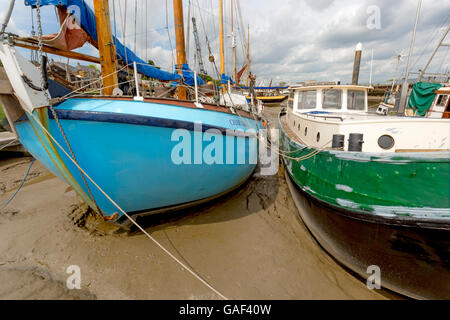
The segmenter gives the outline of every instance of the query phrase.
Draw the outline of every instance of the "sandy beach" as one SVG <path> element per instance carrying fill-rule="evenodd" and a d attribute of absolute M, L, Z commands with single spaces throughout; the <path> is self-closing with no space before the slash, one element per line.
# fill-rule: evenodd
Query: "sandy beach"
<path fill-rule="evenodd" d="M 87 207 L 69 186 L 52 175 L 40 163 L 35 162 L 26 183 L 13 201 L 0 214 L 0 299 L 218 299 L 215 294 L 177 264 L 141 232 L 121 233 L 112 225 L 101 222 L 89 215 Z M 283 169 L 281 166 L 277 176 L 259 178 L 253 177 L 244 186 L 230 194 L 205 205 L 155 219 L 151 217 L 139 220 L 148 232 L 171 252 L 229 299 L 379 299 L 396 298 L 390 292 L 369 290 L 361 280 L 356 278 L 332 259 L 314 240 L 302 222 L 285 181 Z M 4 204 L 18 188 L 29 166 L 31 158 L 2 154 L 0 160 L 0 205 Z M 80 266 L 82 290 L 70 290 L 66 288 L 67 268 L 73 265 Z M 266 115 L 274 120 L 280 110 L 276 108 L 266 108 Z"/>

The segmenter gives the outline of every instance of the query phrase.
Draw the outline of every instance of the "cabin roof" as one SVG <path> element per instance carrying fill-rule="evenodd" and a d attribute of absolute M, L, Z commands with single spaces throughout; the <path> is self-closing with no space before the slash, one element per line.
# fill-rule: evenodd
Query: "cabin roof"
<path fill-rule="evenodd" d="M 441 87 L 438 91 L 437 89 L 436 94 L 450 94 L 450 86 L 445 86 L 443 87 Z"/>
<path fill-rule="evenodd" d="M 313 90 L 329 88 L 344 89 L 352 89 L 367 90 L 372 89 L 374 88 L 370 86 L 352 85 L 344 85 L 330 84 L 324 85 L 320 84 L 322 85 L 293 85 L 288 88 L 291 90 L 296 90 L 300 91 L 305 90 Z"/>

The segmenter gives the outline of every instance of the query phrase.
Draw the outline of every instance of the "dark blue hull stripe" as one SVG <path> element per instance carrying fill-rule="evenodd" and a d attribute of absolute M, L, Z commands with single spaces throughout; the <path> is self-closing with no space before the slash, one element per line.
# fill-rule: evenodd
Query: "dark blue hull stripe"
<path fill-rule="evenodd" d="M 177 129 L 185 129 L 189 131 L 197 131 L 195 127 L 195 123 L 190 121 L 178 120 L 163 118 L 129 114 L 123 114 L 108 112 L 87 111 L 79 110 L 71 110 L 55 109 L 57 116 L 60 120 L 70 120 L 87 121 L 100 122 L 115 123 L 146 126 Z M 256 137 L 255 132 L 246 132 L 242 130 L 235 130 L 217 126 L 204 124 L 202 122 L 201 131 L 204 132 L 210 129 L 218 130 L 224 135 L 228 133 L 229 136 L 245 137 Z M 48 118 L 54 120 L 54 117 L 49 108 L 48 113 Z M 24 118 L 17 121 L 20 122 L 28 119 Z"/>

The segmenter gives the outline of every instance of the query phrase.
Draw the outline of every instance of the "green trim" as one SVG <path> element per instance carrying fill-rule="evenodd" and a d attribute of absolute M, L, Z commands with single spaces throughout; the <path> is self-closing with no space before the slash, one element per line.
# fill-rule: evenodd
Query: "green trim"
<path fill-rule="evenodd" d="M 450 152 L 398 154 L 373 154 L 326 150 L 320 152 L 315 156 L 303 161 L 298 161 L 283 157 L 288 173 L 299 187 L 308 194 L 330 205 L 347 210 L 358 212 L 362 212 L 391 217 L 413 217 L 417 218 L 450 219 Z M 304 146 L 290 138 L 280 121 L 280 150 L 292 152 L 289 157 L 296 158 L 306 155 L 317 149 Z"/>
<path fill-rule="evenodd" d="M 96 206 L 92 200 L 78 183 L 62 159 L 56 147 L 51 139 L 47 134 L 35 120 L 33 116 L 29 115 L 28 112 L 26 114 L 35 133 L 40 142 L 48 154 L 55 166 L 62 175 L 67 183 L 71 185 L 74 189 L 92 209 L 96 211 Z M 49 131 L 48 120 L 48 112 L 46 106 L 45 108 L 35 109 L 36 116 L 44 128 Z"/>

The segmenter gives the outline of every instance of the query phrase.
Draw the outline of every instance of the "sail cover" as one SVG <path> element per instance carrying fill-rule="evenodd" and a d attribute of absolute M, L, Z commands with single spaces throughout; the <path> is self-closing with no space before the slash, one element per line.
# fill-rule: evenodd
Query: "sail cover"
<path fill-rule="evenodd" d="M 235 84 L 235 83 L 230 76 L 226 75 L 227 74 L 222 74 L 220 82 L 220 84 L 228 84 L 229 81 L 231 84 Z"/>
<path fill-rule="evenodd" d="M 183 74 L 184 82 L 185 83 L 190 86 L 195 85 L 194 72 L 189 68 L 188 64 L 183 64 L 181 69 Z M 202 78 L 197 75 L 197 84 L 200 85 L 204 85 L 205 83 Z M 179 70 L 179 65 L 176 65 L 176 69 Z"/>
<path fill-rule="evenodd" d="M 86 4 L 84 0 L 40 0 L 39 2 L 40 6 L 50 5 L 63 6 L 69 9 L 75 16 L 81 26 L 92 39 L 97 43 L 97 34 L 95 14 L 90 7 Z M 116 46 L 116 52 L 119 59 L 128 64 L 137 63 L 137 71 L 148 77 L 165 81 L 180 80 L 180 75 L 164 71 L 154 67 L 139 58 L 135 53 L 125 46 L 117 39 L 113 36 Z M 25 0 L 25 5 L 35 7 L 37 0 Z"/>
<path fill-rule="evenodd" d="M 407 108 L 415 110 L 416 115 L 425 116 L 427 112 L 430 108 L 433 102 L 436 95 L 435 91 L 441 89 L 442 85 L 438 83 L 433 83 L 419 82 L 414 84 L 408 101 Z"/>

